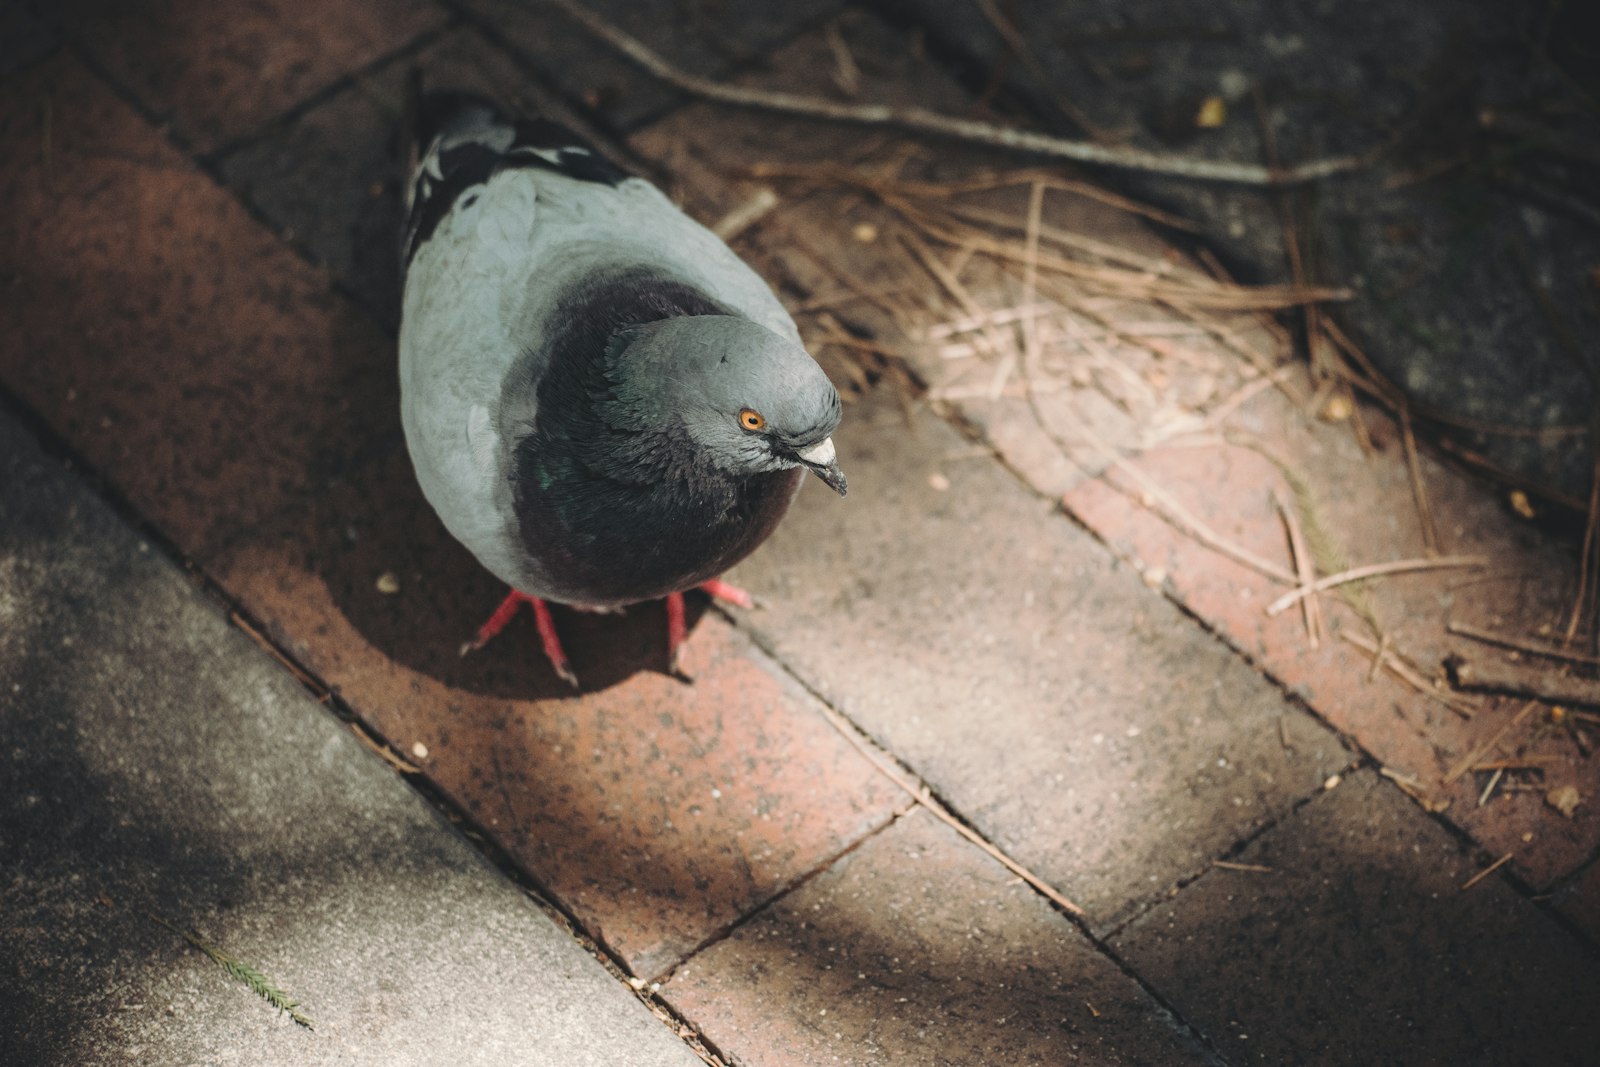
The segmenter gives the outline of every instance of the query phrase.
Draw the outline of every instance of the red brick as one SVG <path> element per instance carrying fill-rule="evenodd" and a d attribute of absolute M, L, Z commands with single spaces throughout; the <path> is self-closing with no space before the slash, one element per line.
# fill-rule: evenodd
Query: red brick
<path fill-rule="evenodd" d="M 170 119 L 181 140 L 203 154 L 249 133 L 343 76 L 356 71 L 446 20 L 443 9 L 427 0 L 261 0 L 248 4 L 220 4 L 197 0 L 168 0 L 154 4 L 131 4 L 108 0 L 69 0 L 57 8 L 61 22 L 107 72 L 157 115 Z"/>
<path fill-rule="evenodd" d="M 916 1064 L 920 1067 L 968 1067 L 979 1063 L 1051 1067 L 1072 1062 L 1185 1064 L 1211 1061 L 1169 1014 L 1040 897 L 944 825 L 921 810 L 908 815 L 675 971 L 661 994 L 734 1063 L 786 1067 Z"/>
<path fill-rule="evenodd" d="M 1363 771 L 1316 799 L 1233 858 L 1271 871 L 1216 869 L 1136 921 L 1112 942 L 1116 951 L 1231 1061 L 1274 1064 L 1469 1063 L 1579 1064 L 1592 1061 L 1600 1023 L 1592 1008 L 1600 964 L 1536 906 L 1516 893 L 1502 875 L 1492 875 L 1465 892 L 1461 887 L 1487 864 L 1484 854 L 1460 844 L 1372 771 Z"/>
<path fill-rule="evenodd" d="M 503 592 L 445 533 L 414 486 L 400 434 L 391 342 L 257 224 L 80 68 L 61 60 L 37 68 L 0 100 L 8 167 L 0 177 L 0 194 L 13 208 L 1 246 L 9 329 L 0 352 L 0 377 L 61 432 L 142 513 L 407 756 L 419 741 L 429 754 L 417 758 L 436 785 L 484 823 L 508 851 L 641 974 L 656 972 L 888 818 L 904 797 L 831 730 L 803 691 L 716 615 L 701 620 L 686 649 L 693 687 L 662 675 L 664 622 L 658 605 L 640 606 L 621 619 L 558 615 L 577 669 L 592 689 L 573 699 L 539 657 L 526 619 L 484 652 L 462 661 L 454 650 Z M 384 571 L 396 574 L 402 589 L 389 597 L 374 588 Z M 47 155 L 40 125 L 46 97 L 55 118 Z"/>
<path fill-rule="evenodd" d="M 1171 595 L 1284 684 L 1299 692 L 1332 726 L 1348 732 L 1396 773 L 1415 777 L 1431 799 L 1451 802 L 1445 814 L 1495 853 L 1514 852 L 1518 872 L 1541 887 L 1579 866 L 1600 844 L 1600 810 L 1579 808 L 1575 819 L 1565 820 L 1542 803 L 1543 789 L 1501 796 L 1481 808 L 1476 801 L 1488 775 L 1468 775 L 1447 787 L 1441 780 L 1449 769 L 1510 717 L 1521 702 L 1489 699 L 1471 722 L 1386 675 L 1368 680 L 1371 657 L 1336 636 L 1312 651 L 1297 611 L 1268 618 L 1263 609 L 1286 588 L 1200 545 L 1159 518 L 1125 475 L 1114 472 L 1068 493 L 1066 507 L 1121 555 L 1145 572 L 1159 570 Z M 1444 632 L 1447 618 L 1523 633 L 1554 620 L 1571 565 L 1556 546 L 1513 518 L 1468 477 L 1424 459 L 1424 475 L 1449 553 L 1487 555 L 1494 567 L 1487 575 L 1458 571 L 1395 577 L 1370 584 L 1370 593 L 1394 649 L 1410 657 L 1428 677 L 1453 650 L 1486 660 L 1501 654 Z M 1352 565 L 1425 556 L 1408 477 L 1392 428 L 1376 419 L 1376 432 L 1391 443 L 1384 453 L 1364 459 L 1347 428 L 1310 421 L 1276 392 L 1252 400 L 1234 424 L 1313 487 L 1325 527 L 1342 542 Z M 1131 462 L 1222 537 L 1286 568 L 1290 566 L 1283 528 L 1269 496 L 1293 499 L 1285 480 L 1264 455 L 1248 447 L 1158 448 Z M 1546 728 L 1536 719 L 1510 738 L 1502 753 L 1544 757 L 1543 782 L 1574 782 L 1586 796 L 1600 793 L 1600 767 L 1585 759 L 1564 733 Z M 1370 631 L 1336 597 L 1320 598 L 1335 627 L 1371 638 Z"/>

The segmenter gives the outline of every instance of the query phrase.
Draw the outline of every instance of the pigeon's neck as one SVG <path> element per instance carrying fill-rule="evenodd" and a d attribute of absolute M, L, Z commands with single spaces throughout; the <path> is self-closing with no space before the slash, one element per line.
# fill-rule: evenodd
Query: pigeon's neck
<path fill-rule="evenodd" d="M 737 489 L 736 481 L 687 444 L 683 429 L 668 418 L 634 422 L 613 402 L 627 356 L 616 338 L 627 328 L 688 316 L 727 315 L 727 311 L 695 287 L 646 270 L 600 273 L 580 284 L 549 319 L 544 346 L 529 352 L 503 390 L 502 427 L 508 439 L 518 441 L 513 458 L 513 480 L 520 506 L 533 493 L 607 482 L 617 491 L 661 496 L 663 506 L 729 506 Z"/>

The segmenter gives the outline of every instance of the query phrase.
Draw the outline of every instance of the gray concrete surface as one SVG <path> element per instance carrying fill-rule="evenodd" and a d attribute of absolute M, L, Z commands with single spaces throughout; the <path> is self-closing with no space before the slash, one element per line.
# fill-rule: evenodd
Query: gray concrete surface
<path fill-rule="evenodd" d="M 1114 951 L 1157 989 L 1169 991 L 1172 1005 L 1232 1064 L 1524 1064 L 1541 1066 L 1593 1064 L 1600 1041 L 1600 1021 L 1592 1010 L 1600 961 L 1502 879 L 1486 878 L 1463 889 L 1486 864 L 1481 854 L 1417 814 L 1414 806 L 1367 768 L 1313 799 L 1233 857 L 1240 867 L 1213 869 L 1175 898 L 1151 910 L 1112 940 Z"/>
<path fill-rule="evenodd" d="M 225 617 L 223 610 L 0 412 L 0 880 L 0 1063 L 13 1067 L 41 1064 L 374 1064 L 691 1065 L 700 1060 L 599 963 L 478 854 L 448 823 Z M 316 1030 L 297 1026 L 151 916 L 160 916 L 254 966 L 300 1003 Z"/>

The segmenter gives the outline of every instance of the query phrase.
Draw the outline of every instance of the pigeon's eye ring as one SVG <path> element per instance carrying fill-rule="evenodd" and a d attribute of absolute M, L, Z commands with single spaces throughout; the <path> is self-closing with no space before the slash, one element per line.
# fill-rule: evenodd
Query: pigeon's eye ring
<path fill-rule="evenodd" d="M 739 414 L 738 421 L 742 428 L 748 431 L 758 431 L 764 428 L 766 424 L 765 418 L 758 412 L 749 408 L 743 408 Z"/>

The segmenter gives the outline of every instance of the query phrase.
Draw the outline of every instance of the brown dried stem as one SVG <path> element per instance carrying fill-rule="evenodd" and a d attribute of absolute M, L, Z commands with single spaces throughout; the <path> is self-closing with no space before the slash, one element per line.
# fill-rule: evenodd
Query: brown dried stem
<path fill-rule="evenodd" d="M 1510 635 L 1484 630 L 1465 624 L 1450 621 L 1445 625 L 1449 633 L 1539 656 L 1589 666 L 1600 666 L 1600 657 L 1582 655 Z"/>
<path fill-rule="evenodd" d="M 1395 561 L 1358 567 L 1320 579 L 1308 589 L 1298 589 L 1286 594 L 1268 606 L 1266 613 L 1270 616 L 1276 615 L 1310 592 L 1319 592 L 1350 582 L 1391 574 L 1436 569 L 1488 566 L 1489 558 L 1482 556 L 1455 556 L 1433 559 L 1419 559 Z"/>
<path fill-rule="evenodd" d="M 685 92 L 720 103 L 813 118 L 877 126 L 891 126 L 1016 151 L 1096 165 L 1135 170 L 1197 180 L 1257 186 L 1290 186 L 1346 173 L 1368 166 L 1382 153 L 1382 147 L 1360 154 L 1325 158 L 1282 169 L 1150 152 L 1123 146 L 1103 145 L 936 113 L 920 107 L 877 104 L 846 104 L 808 95 L 721 83 L 684 72 L 636 39 L 574 0 L 549 1 L 606 43 L 657 78 Z"/>
<path fill-rule="evenodd" d="M 1301 607 L 1310 647 L 1316 650 L 1320 644 L 1322 614 L 1319 602 L 1312 587 L 1315 581 L 1315 570 L 1298 519 L 1291 508 L 1274 492 L 1273 500 L 1285 527 L 1293 560 L 1303 593 Z"/>
<path fill-rule="evenodd" d="M 1482 743 L 1474 748 L 1447 772 L 1442 781 L 1447 785 L 1456 781 L 1495 749 L 1506 736 L 1526 719 L 1538 705 L 1538 701 L 1530 700 L 1492 735 Z"/>
<path fill-rule="evenodd" d="M 1452 656 L 1445 661 L 1453 684 L 1458 688 L 1475 691 L 1502 693 L 1555 704 L 1576 704 L 1600 708 L 1600 682 L 1559 674 L 1552 670 L 1541 670 L 1503 663 L 1469 661 L 1459 656 Z"/>

